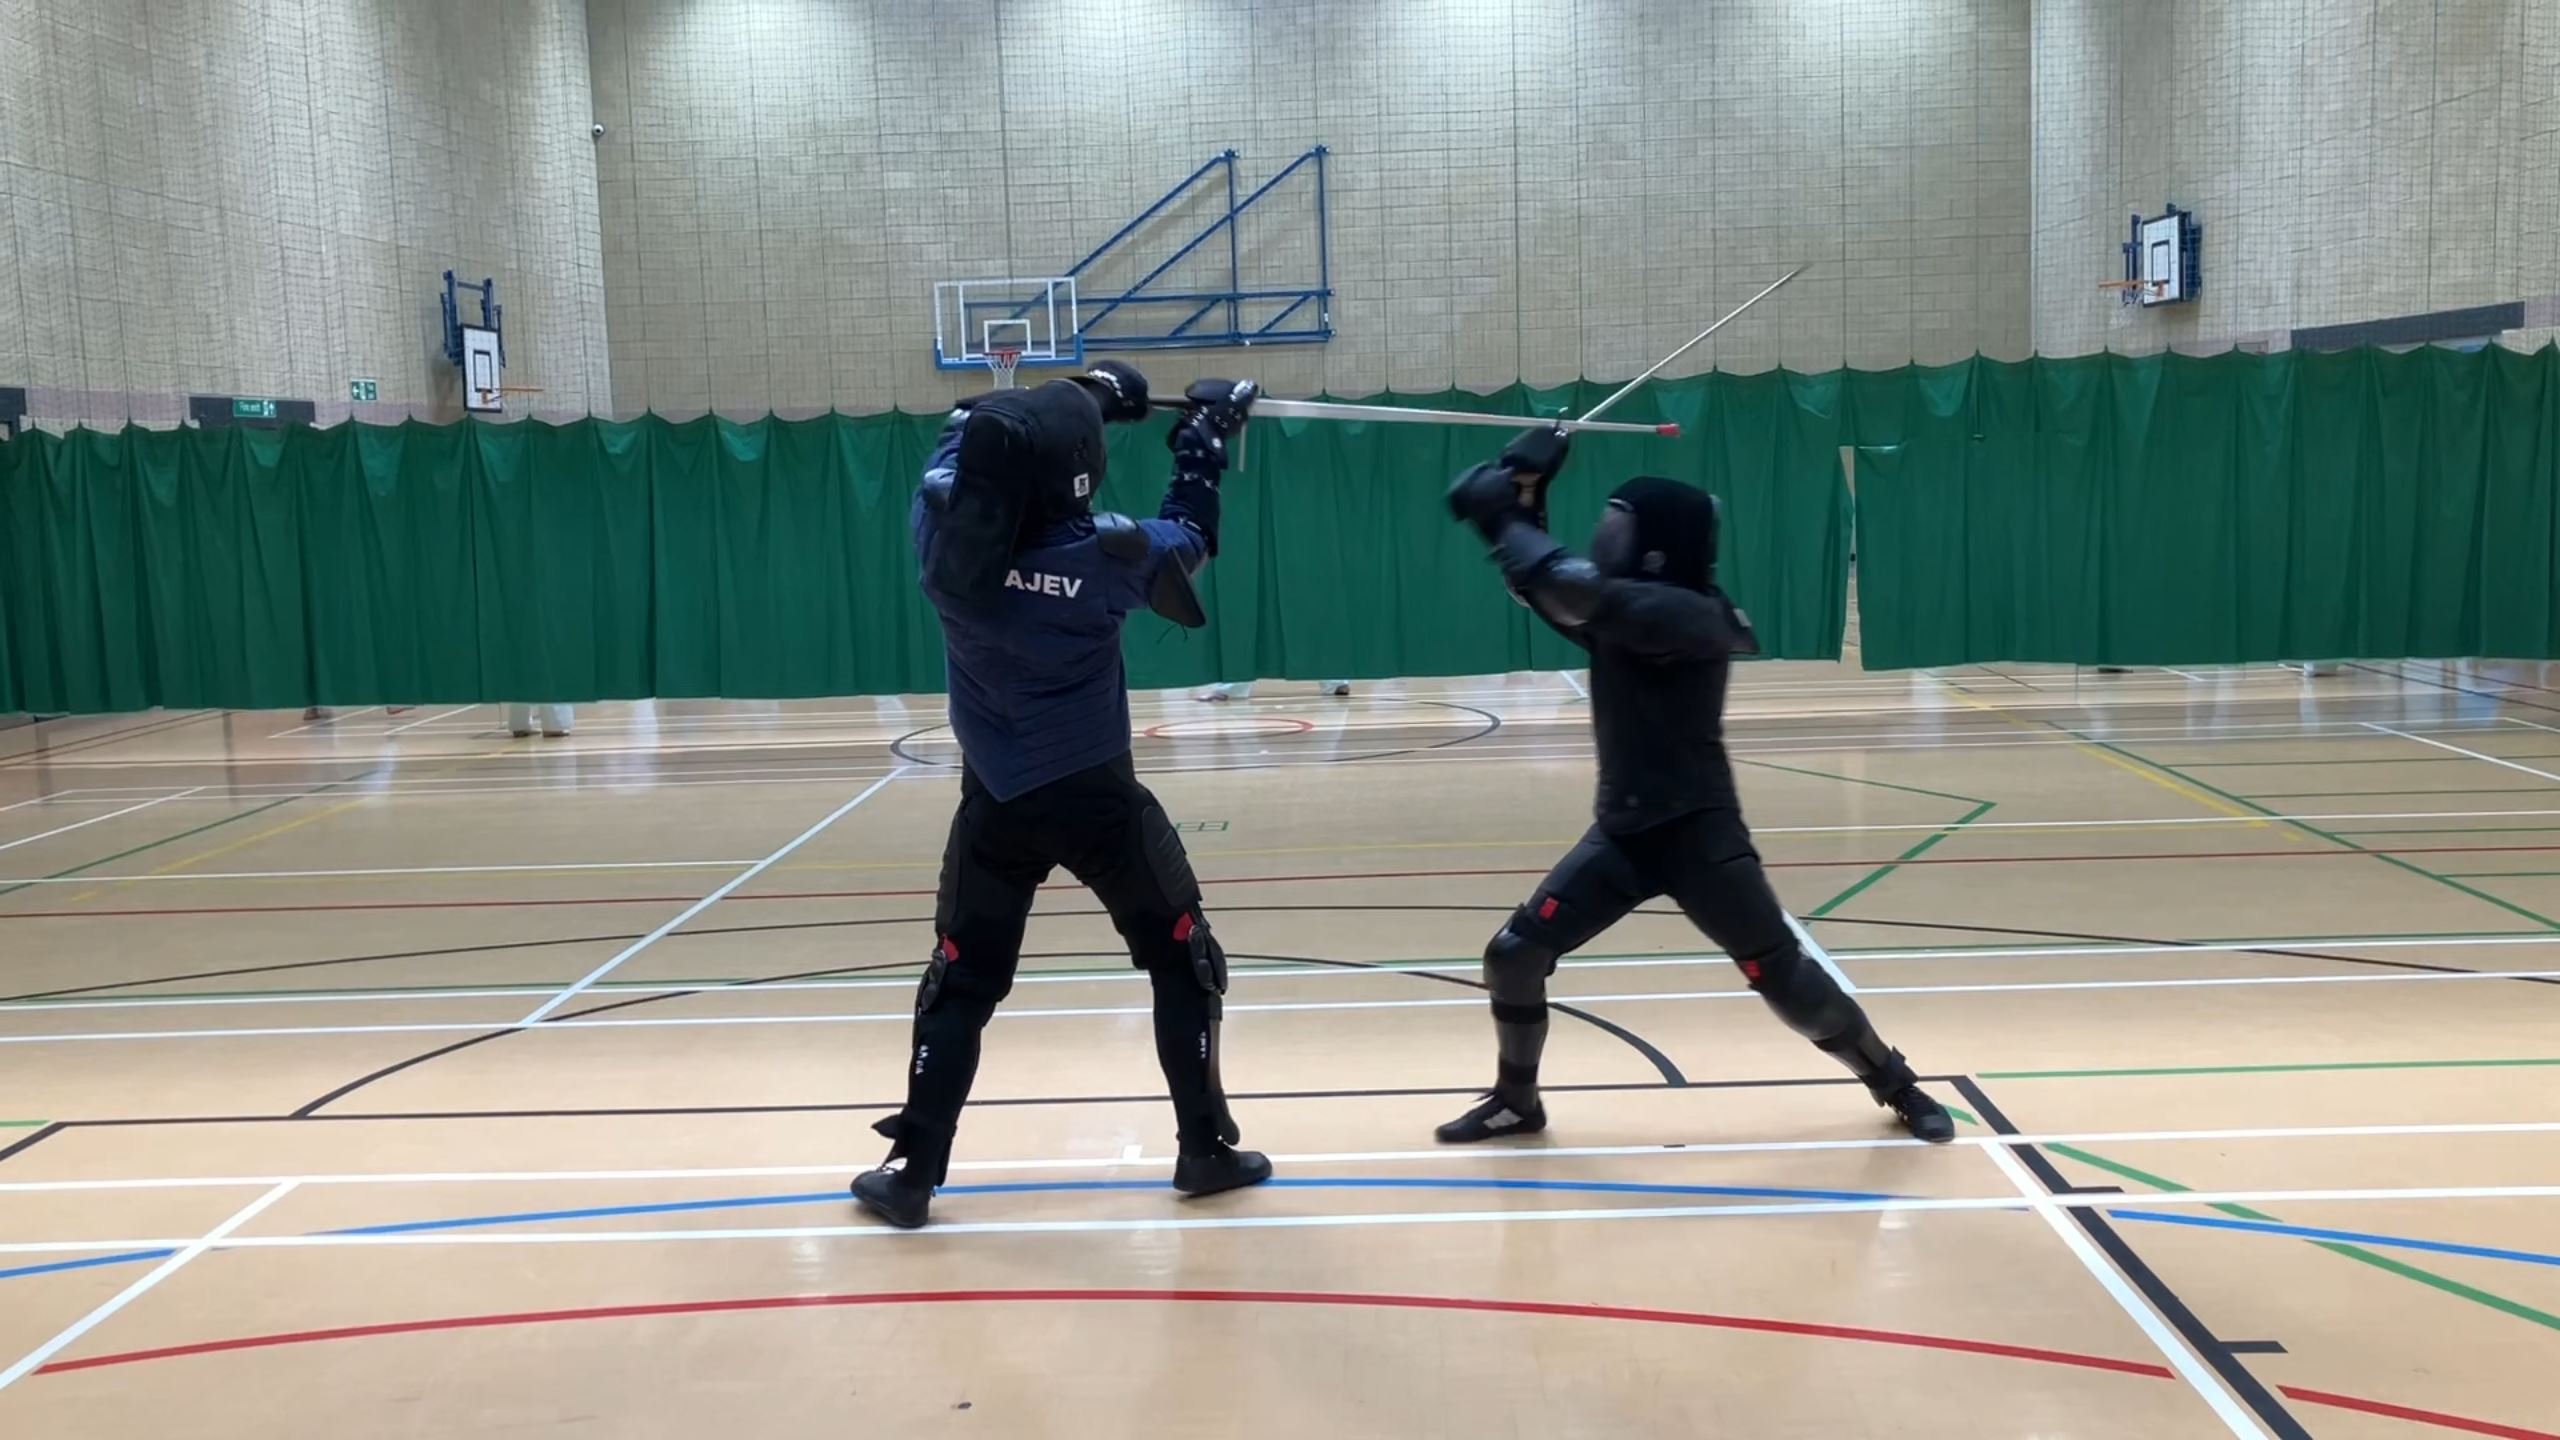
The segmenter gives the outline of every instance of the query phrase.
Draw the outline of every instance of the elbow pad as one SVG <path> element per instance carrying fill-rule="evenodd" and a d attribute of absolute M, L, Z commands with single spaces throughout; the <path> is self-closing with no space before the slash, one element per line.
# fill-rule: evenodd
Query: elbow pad
<path fill-rule="evenodd" d="M 1574 555 L 1549 535 L 1517 519 L 1504 527 L 1495 542 L 1493 553 L 1512 589 L 1554 623 L 1571 628 L 1586 625 L 1597 611 L 1608 580 L 1589 561 Z"/>

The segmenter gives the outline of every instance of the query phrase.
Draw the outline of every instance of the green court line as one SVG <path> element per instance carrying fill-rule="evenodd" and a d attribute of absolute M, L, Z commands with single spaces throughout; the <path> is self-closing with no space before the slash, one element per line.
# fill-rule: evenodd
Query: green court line
<path fill-rule="evenodd" d="M 2271 1074 L 2407 1070 L 2560 1067 L 2560 1058 L 2511 1058 L 2503 1059 L 2467 1059 L 2143 1067 L 1977 1072 L 1977 1079 L 2016 1080 L 2214 1075 Z"/>
<path fill-rule="evenodd" d="M 2342 835 L 2469 834 L 2540 833 L 2560 832 L 2560 826 L 2518 826 L 2480 825 L 2475 826 L 2421 827 L 2378 829 L 2343 829 L 2337 832 Z"/>
<path fill-rule="evenodd" d="M 1843 890 L 1806 912 L 1807 918 L 1823 917 L 1860 894 L 1898 869 L 1902 863 L 1914 859 L 1994 808 L 1995 801 L 1978 801 L 1974 809 L 1945 827 L 1931 833 L 1887 863 L 1876 868 Z"/>
<path fill-rule="evenodd" d="M 2309 1242 L 2318 1248 L 2375 1267 L 2554 1330 L 2560 1330 L 2560 1317 L 2351 1243 L 2314 1240 Z M 2049 1150 L 2101 1170 L 2165 1192 L 2188 1193 L 2192 1188 L 2067 1144 L 2051 1144 Z M 2228 1216 L 2262 1222 L 2283 1223 L 2276 1216 L 2244 1205 L 2212 1202 L 2207 1208 Z"/>
<path fill-rule="evenodd" d="M 2438 872 L 2444 879 L 2541 878 L 2560 876 L 2560 871 L 2543 870 L 2537 871 Z"/>
<path fill-rule="evenodd" d="M 2479 763 L 2471 756 L 2415 756 L 2402 759 L 2259 760 L 2210 761 L 2206 762 L 2180 762 L 2188 768 L 2219 768 L 2412 764 L 2425 763 Z M 2560 755 L 2535 754 L 2498 757 L 2502 759 L 2525 760 L 2560 760 Z"/>
<path fill-rule="evenodd" d="M 2470 756 L 2410 756 L 2402 761 L 2178 761 L 2192 771 L 2211 771 L 2215 769 L 2238 769 L 2242 766 L 2457 766 L 2465 761 L 2479 765 L 2482 761 L 2470 761 Z M 2560 756 L 2498 756 L 2503 761 L 2560 761 Z"/>
<path fill-rule="evenodd" d="M 2333 844 L 2435 882 L 2532 921 L 2548 930 L 2560 931 L 2559 921 L 2458 880 L 2451 879 L 2394 855 L 2364 847 L 2334 832 L 2259 804 L 2256 798 L 2235 794 L 2177 769 L 2109 742 L 2093 738 L 2047 720 L 2048 727 L 2162 773 Z"/>
<path fill-rule="evenodd" d="M 1988 803 L 1977 797 L 1855 776 L 1844 775 L 1759 760 L 1736 759 L 1736 764 L 1809 777 L 1921 795 L 1968 804 Z"/>
<path fill-rule="evenodd" d="M 367 779 L 380 772 L 378 767 L 353 777 L 328 783 L 311 790 L 288 796 L 95 860 L 44 876 L 47 881 L 64 879 L 249 818 L 294 801 L 311 798 Z M 23 882 L 0 889 L 0 897 L 31 888 L 30 883 Z M 122 878 L 109 876 L 101 880 Z"/>
<path fill-rule="evenodd" d="M 2316 1247 L 2554 1330 L 2560 1330 L 2560 1317 L 2531 1306 L 2350 1243 L 2310 1240 Z M 2170 1193 L 2192 1193 L 2192 1188 L 2066 1143 L 2049 1143 L 2042 1148 L 2111 1174 Z M 2244 1205 L 2215 1202 L 2206 1207 L 2231 1217 L 2276 1224 L 2286 1223 L 2273 1215 Z M 1961 1108 L 1950 1106 L 1949 1112 L 1977 1126 L 1981 1121 Z M 1992 1078 L 1986 1073 L 1977 1078 Z"/>
<path fill-rule="evenodd" d="M 0 1120 L 0 1129 L 34 1129 L 41 1128 L 53 1122 L 28 1120 Z"/>
<path fill-rule="evenodd" d="M 2336 798 L 2370 797 L 2482 795 L 2521 795 L 2540 794 L 2560 790 L 2560 786 L 2543 785 L 2472 788 L 2356 790 L 2315 792 L 2265 792 L 2252 796 L 2234 796 L 2241 800 L 2264 799 Z M 2147 760 L 2143 763 L 2158 765 L 2159 762 Z"/>

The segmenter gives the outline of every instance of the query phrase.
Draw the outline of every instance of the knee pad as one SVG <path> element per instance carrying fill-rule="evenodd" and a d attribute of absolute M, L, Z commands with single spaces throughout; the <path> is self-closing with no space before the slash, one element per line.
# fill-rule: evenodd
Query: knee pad
<path fill-rule="evenodd" d="M 1523 932 L 1517 916 L 1490 940 L 1484 953 L 1484 977 L 1495 1006 L 1497 1018 L 1508 1018 L 1503 1013 L 1505 1006 L 1535 1007 L 1538 1013 L 1523 1020 L 1544 1017 L 1545 981 L 1555 971 L 1559 951 Z"/>
<path fill-rule="evenodd" d="M 983 1024 L 1010 991 L 1010 978 L 991 984 L 975 970 L 953 968 L 958 958 L 957 944 L 947 937 L 938 937 L 917 993 L 916 1012 L 920 1016 L 940 1010 L 953 1010 L 973 1015 Z"/>
<path fill-rule="evenodd" d="M 1781 1021 L 1802 1036 L 1818 1044 L 1836 1038 L 1854 1028 L 1862 1014 L 1827 971 L 1803 954 L 1801 947 L 1792 942 L 1768 955 L 1735 960 L 1748 982 Z"/>

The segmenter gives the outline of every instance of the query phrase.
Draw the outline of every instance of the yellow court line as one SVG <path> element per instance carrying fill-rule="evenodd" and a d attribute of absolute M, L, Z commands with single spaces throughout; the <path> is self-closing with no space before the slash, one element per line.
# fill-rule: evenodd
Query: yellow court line
<path fill-rule="evenodd" d="M 364 796 L 340 802 L 302 816 L 257 831 L 206 851 L 171 862 L 145 872 L 147 876 L 167 875 L 238 851 L 299 828 L 367 804 L 374 797 Z M 79 904 L 105 894 L 115 888 L 117 878 L 108 876 L 105 884 L 72 895 L 66 904 Z"/>
<path fill-rule="evenodd" d="M 2071 736 L 2069 747 L 2221 814 L 2248 820 L 2247 829 L 2265 829 L 2271 823 L 2262 815 L 2236 805 L 2102 747 Z M 2017 717 L 2000 706 L 1969 695 L 1933 674 L 1930 679 L 1961 705 L 1996 716 L 2013 727 L 2033 733 L 2059 733 L 2069 737 L 2069 732 L 2050 725 L 2040 726 Z M 2303 837 L 2288 825 L 2280 831 L 2293 843 L 2304 843 Z"/>

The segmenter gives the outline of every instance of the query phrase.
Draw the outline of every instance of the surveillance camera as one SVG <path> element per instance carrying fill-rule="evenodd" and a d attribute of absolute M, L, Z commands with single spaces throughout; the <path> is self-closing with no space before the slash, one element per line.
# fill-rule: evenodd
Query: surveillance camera
<path fill-rule="evenodd" d="M 600 141 L 606 133 L 606 127 L 599 121 L 591 125 L 591 139 Z"/>

